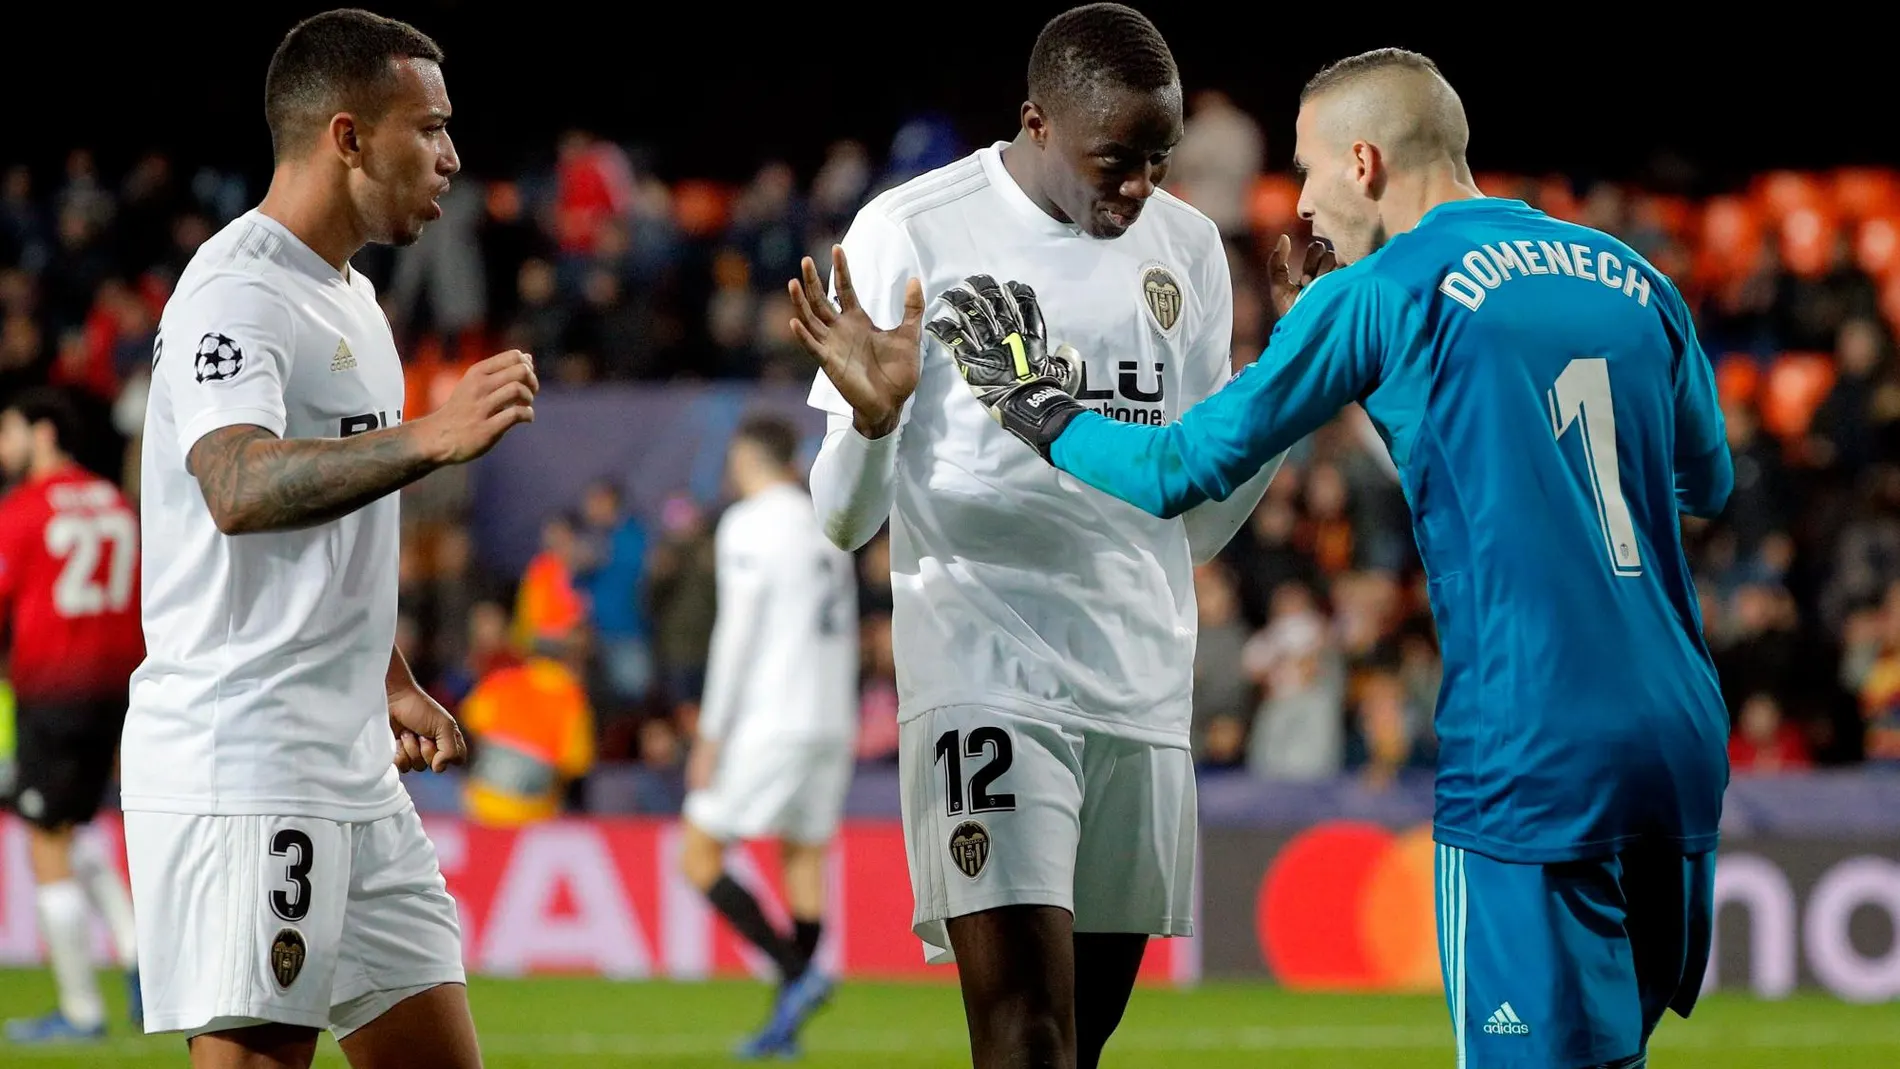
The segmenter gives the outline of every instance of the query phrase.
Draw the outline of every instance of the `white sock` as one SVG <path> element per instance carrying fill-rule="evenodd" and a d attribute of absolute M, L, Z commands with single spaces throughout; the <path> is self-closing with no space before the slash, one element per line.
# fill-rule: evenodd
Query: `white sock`
<path fill-rule="evenodd" d="M 111 933 L 118 964 L 127 971 L 136 968 L 136 925 L 128 887 L 107 858 L 95 837 L 82 833 L 75 837 L 71 850 L 70 861 L 75 877 L 81 884 L 92 907 L 105 921 Z"/>
<path fill-rule="evenodd" d="M 39 887 L 37 893 L 38 912 L 42 935 L 46 942 L 59 995 L 60 1009 L 69 1022 L 80 1028 L 91 1028 L 104 1022 L 104 1007 L 89 954 L 90 916 L 85 892 L 77 881 L 68 879 Z"/>

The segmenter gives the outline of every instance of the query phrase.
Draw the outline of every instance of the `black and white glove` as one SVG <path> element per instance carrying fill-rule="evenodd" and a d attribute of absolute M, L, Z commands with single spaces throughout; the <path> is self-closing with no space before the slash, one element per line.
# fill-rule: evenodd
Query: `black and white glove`
<path fill-rule="evenodd" d="M 1032 288 L 1018 281 L 1000 285 L 989 275 L 977 274 L 943 294 L 953 313 L 928 324 L 926 329 L 946 347 L 970 389 L 993 419 L 1047 460 L 1050 447 L 1067 423 L 1084 408 L 1071 397 L 1080 379 L 1081 357 L 1072 347 L 1061 346 L 1052 354 L 1047 348 L 1043 316 Z"/>

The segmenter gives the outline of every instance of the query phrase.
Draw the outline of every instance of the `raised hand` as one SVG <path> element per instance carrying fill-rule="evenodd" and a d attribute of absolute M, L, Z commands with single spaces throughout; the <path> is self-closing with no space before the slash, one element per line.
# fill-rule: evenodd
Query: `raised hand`
<path fill-rule="evenodd" d="M 790 323 L 792 335 L 815 360 L 855 413 L 857 430 L 867 438 L 884 437 L 896 428 L 903 406 L 917 386 L 920 370 L 921 323 L 925 307 L 921 281 L 911 279 L 906 288 L 903 319 L 893 330 L 880 330 L 858 302 L 842 246 L 832 247 L 833 275 L 837 290 L 837 307 L 827 299 L 813 260 L 808 256 L 801 261 L 801 277 L 787 283 L 796 317 Z"/>
<path fill-rule="evenodd" d="M 540 387 L 531 356 L 514 349 L 490 357 L 468 368 L 443 405 L 418 422 L 427 422 L 429 448 L 439 462 L 449 464 L 462 463 L 485 455 L 512 426 L 534 420 L 533 401 Z"/>
<path fill-rule="evenodd" d="M 1304 288 L 1315 279 L 1337 267 L 1337 260 L 1332 250 L 1324 242 L 1311 241 L 1306 248 L 1301 263 L 1296 267 L 1292 261 L 1292 244 L 1290 236 L 1282 235 L 1269 258 L 1269 293 L 1277 315 L 1284 316 L 1290 310 Z"/>

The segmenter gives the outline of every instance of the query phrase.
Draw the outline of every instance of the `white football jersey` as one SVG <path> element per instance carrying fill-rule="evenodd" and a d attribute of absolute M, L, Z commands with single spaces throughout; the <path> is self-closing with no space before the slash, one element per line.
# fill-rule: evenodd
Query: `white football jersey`
<path fill-rule="evenodd" d="M 165 309 L 159 329 L 142 450 L 143 608 L 148 657 L 133 677 L 121 752 L 124 809 L 206 814 L 304 815 L 339 821 L 371 820 L 399 811 L 406 797 L 393 766 L 394 744 L 386 713 L 385 679 L 395 638 L 399 547 L 398 495 L 391 494 L 333 522 L 301 530 L 227 536 L 218 530 L 185 459 L 198 439 L 218 428 L 251 423 L 287 439 L 343 438 L 401 421 L 403 369 L 371 283 L 353 269 L 340 273 L 278 223 L 254 210 L 233 222 L 198 249 Z"/>
<path fill-rule="evenodd" d="M 891 536 L 894 642 L 902 719 L 948 705 L 976 704 L 1089 725 L 1094 729 L 1165 745 L 1187 745 L 1197 624 L 1189 543 L 1183 519 L 1158 519 L 1056 470 L 993 422 L 968 389 L 942 346 L 926 334 L 919 383 L 897 433 Z M 1112 418 L 1164 427 L 1231 378 L 1232 283 L 1215 224 L 1182 201 L 1157 190 L 1132 228 L 1112 241 L 1094 238 L 1038 208 L 1008 174 L 998 144 L 881 194 L 859 213 L 843 242 L 857 297 L 880 328 L 900 322 L 907 279 L 920 277 L 927 300 L 926 322 L 947 312 L 939 295 L 975 272 L 1028 283 L 1040 299 L 1050 347 L 1073 345 L 1086 363 L 1078 401 Z M 808 403 L 831 414 L 832 428 L 849 427 L 851 408 L 821 371 Z"/>
<path fill-rule="evenodd" d="M 816 520 L 809 496 L 797 484 L 785 483 L 731 504 L 719 521 L 715 537 L 717 607 L 698 728 L 706 737 L 733 739 L 835 740 L 848 747 L 856 736 L 860 657 L 855 559 L 826 540 Z"/>

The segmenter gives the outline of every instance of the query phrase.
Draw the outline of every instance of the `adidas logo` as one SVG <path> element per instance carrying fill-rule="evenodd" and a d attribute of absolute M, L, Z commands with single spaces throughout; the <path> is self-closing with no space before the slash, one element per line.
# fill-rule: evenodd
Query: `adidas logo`
<path fill-rule="evenodd" d="M 355 357 L 349 348 L 346 340 L 340 339 L 330 366 L 331 372 L 339 372 L 356 368 L 357 364 Z"/>
<path fill-rule="evenodd" d="M 1509 1003 L 1505 1002 L 1489 1017 L 1483 1027 L 1484 1033 L 1496 1035 L 1530 1035 L 1530 1027 L 1519 1019 Z"/>

